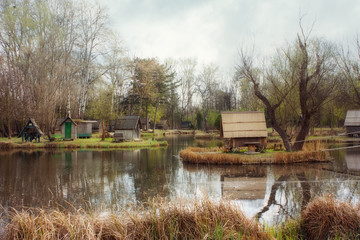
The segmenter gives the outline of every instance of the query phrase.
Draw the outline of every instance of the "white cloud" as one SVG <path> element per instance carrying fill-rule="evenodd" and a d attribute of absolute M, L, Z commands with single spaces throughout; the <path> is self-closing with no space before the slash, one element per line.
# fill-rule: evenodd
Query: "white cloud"
<path fill-rule="evenodd" d="M 134 55 L 141 57 L 159 57 L 160 59 L 186 57 L 196 57 L 200 63 L 208 63 L 212 62 L 220 66 L 223 71 L 228 71 L 235 65 L 238 51 L 242 44 L 255 44 L 257 51 L 266 54 L 272 53 L 275 49 L 284 45 L 284 43 L 293 41 L 299 31 L 299 16 L 303 13 L 303 27 L 309 30 L 314 22 L 313 36 L 320 36 L 331 40 L 340 41 L 346 39 L 350 41 L 355 38 L 358 31 L 358 23 L 360 19 L 360 3 L 356 0 L 341 1 L 309 0 L 274 0 L 270 1 L 260 0 L 210 0 L 196 1 L 186 0 L 182 1 L 144 0 L 135 1 L 127 0 L 102 0 L 101 4 L 108 7 L 114 28 L 118 30 Z"/>

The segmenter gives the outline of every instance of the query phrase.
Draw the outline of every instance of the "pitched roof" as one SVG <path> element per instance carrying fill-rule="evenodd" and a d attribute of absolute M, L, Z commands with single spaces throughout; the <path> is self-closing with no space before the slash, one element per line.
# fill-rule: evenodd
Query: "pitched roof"
<path fill-rule="evenodd" d="M 137 129 L 138 123 L 140 128 L 141 128 L 141 124 L 140 117 L 138 116 L 124 116 L 115 121 L 114 129 L 117 130 L 133 130 Z"/>
<path fill-rule="evenodd" d="M 76 127 L 77 123 L 76 123 L 68 116 L 68 117 L 63 120 L 60 124 L 61 127 L 67 120 L 70 120 Z"/>
<path fill-rule="evenodd" d="M 346 116 L 344 124 L 344 126 L 360 126 L 360 110 L 348 110 Z"/>
<path fill-rule="evenodd" d="M 40 135 L 44 135 L 44 134 L 39 127 L 33 118 L 30 118 L 21 132 L 20 131 L 19 137 L 23 135 L 24 131 L 25 131 L 30 127 L 28 127 L 31 123 L 33 127 L 37 130 Z"/>
<path fill-rule="evenodd" d="M 237 138 L 260 137 L 267 137 L 267 130 L 264 112 L 255 111 L 253 112 L 221 112 L 221 135 L 225 138 Z"/>

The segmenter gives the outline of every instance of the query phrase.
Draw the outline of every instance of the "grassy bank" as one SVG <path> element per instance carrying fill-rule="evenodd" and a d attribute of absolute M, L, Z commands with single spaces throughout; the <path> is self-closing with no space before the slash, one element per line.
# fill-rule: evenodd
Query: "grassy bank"
<path fill-rule="evenodd" d="M 103 141 L 101 141 L 101 138 L 79 139 L 72 141 L 62 141 L 58 140 L 51 142 L 44 140 L 39 143 L 35 142 L 31 143 L 21 143 L 21 139 L 15 138 L 12 139 L 0 138 L 0 150 L 21 149 L 29 149 L 44 148 L 51 149 L 55 148 L 76 149 L 89 149 L 104 148 L 113 149 L 120 148 L 118 149 L 129 148 L 146 148 L 166 146 L 168 145 L 166 141 L 159 141 L 150 139 L 133 142 L 113 142 L 113 138 L 107 138 Z"/>
<path fill-rule="evenodd" d="M 309 203 L 299 219 L 286 222 L 278 226 L 264 226 L 253 219 L 247 218 L 237 205 L 231 204 L 228 200 L 212 201 L 207 198 L 190 201 L 180 201 L 170 203 L 165 199 L 159 198 L 151 200 L 142 208 L 131 211 L 126 211 L 116 214 L 111 213 L 103 214 L 89 213 L 82 210 L 67 212 L 56 210 L 32 209 L 18 211 L 12 209 L 8 216 L 9 220 L 6 224 L 3 239 L 358 239 L 360 235 L 360 214 L 359 207 L 346 202 L 340 202 L 330 198 L 317 198 Z"/>
<path fill-rule="evenodd" d="M 183 162 L 191 163 L 196 164 L 214 164 L 218 165 L 235 164 L 242 165 L 249 164 L 247 165 L 256 164 L 287 164 L 311 162 L 324 162 L 328 161 L 328 153 L 323 151 L 317 150 L 311 150 L 296 152 L 284 152 L 282 151 L 278 152 L 270 151 L 265 153 L 261 153 L 253 155 L 248 155 L 244 153 L 224 153 L 221 148 L 193 148 L 191 147 L 181 151 L 179 154 Z"/>

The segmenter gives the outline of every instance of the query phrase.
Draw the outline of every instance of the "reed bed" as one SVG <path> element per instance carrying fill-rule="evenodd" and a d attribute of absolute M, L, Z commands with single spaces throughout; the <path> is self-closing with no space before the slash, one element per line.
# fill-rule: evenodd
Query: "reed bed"
<path fill-rule="evenodd" d="M 179 200 L 170 204 L 165 198 L 155 198 L 147 202 L 144 206 L 116 214 L 111 213 L 101 214 L 90 213 L 81 209 L 73 212 L 40 209 L 14 210 L 10 213 L 9 220 L 6 224 L 3 239 L 39 239 L 43 240 L 54 239 L 187 239 L 317 239 L 321 240 L 332 239 L 360 239 L 360 208 L 349 203 L 335 200 L 331 197 L 316 198 L 308 204 L 299 219 L 288 221 L 276 226 L 264 226 L 253 219 L 247 218 L 239 208 L 228 200 L 222 200 L 214 202 L 206 198 L 189 201 Z"/>
<path fill-rule="evenodd" d="M 326 162 L 328 158 L 328 152 L 319 151 L 315 151 L 285 152 L 280 152 L 260 154 L 252 155 L 229 153 L 224 153 L 220 152 L 220 149 L 196 148 L 188 148 L 179 152 L 179 154 L 183 162 L 195 164 L 208 164 L 221 165 L 232 164 L 236 165 L 255 164 L 291 164 L 295 163 L 316 162 Z"/>
<path fill-rule="evenodd" d="M 24 210 L 20 211 L 13 210 L 10 217 L 10 221 L 5 229 L 5 239 L 11 239 L 129 239 L 274 239 L 271 235 L 265 232 L 263 227 L 253 219 L 247 219 L 241 210 L 226 200 L 222 200 L 216 203 L 206 198 L 199 201 L 178 201 L 175 203 L 170 203 L 162 198 L 156 198 L 148 202 L 143 208 L 132 211 L 127 211 L 117 215 L 113 214 L 101 215 L 88 214 L 81 210 L 72 213 L 55 210 L 46 211 L 41 209 Z"/>
<path fill-rule="evenodd" d="M 360 239 L 360 211 L 359 206 L 355 206 L 350 203 L 338 201 L 331 197 L 326 198 L 317 198 L 308 204 L 302 215 L 301 229 L 305 239 L 317 239 L 321 240 L 332 239 Z"/>

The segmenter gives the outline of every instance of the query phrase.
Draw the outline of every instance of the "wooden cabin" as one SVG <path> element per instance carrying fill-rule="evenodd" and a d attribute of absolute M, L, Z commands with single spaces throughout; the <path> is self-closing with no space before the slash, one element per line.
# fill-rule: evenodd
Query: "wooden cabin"
<path fill-rule="evenodd" d="M 115 133 L 116 134 L 122 133 L 125 141 L 132 141 L 138 139 L 140 139 L 140 130 L 142 126 L 141 121 L 139 116 L 125 116 L 115 121 L 114 127 Z"/>
<path fill-rule="evenodd" d="M 157 124 L 156 122 L 156 128 L 158 129 L 167 130 L 168 128 L 167 120 L 165 119 L 160 120 Z"/>
<path fill-rule="evenodd" d="M 80 138 L 91 138 L 92 134 L 93 126 L 93 124 L 97 124 L 97 121 L 87 120 L 74 120 L 75 123 L 76 121 L 77 127 L 77 137 Z"/>
<path fill-rule="evenodd" d="M 75 140 L 77 137 L 77 123 L 75 123 L 70 117 L 66 117 L 60 124 L 61 128 L 62 138 L 64 140 Z"/>
<path fill-rule="evenodd" d="M 359 137 L 360 135 L 360 110 L 348 110 L 346 116 L 345 120 L 344 125 L 346 128 L 347 135 L 350 137 Z"/>
<path fill-rule="evenodd" d="M 221 112 L 220 136 L 225 139 L 225 146 L 232 148 L 243 147 L 247 146 L 249 149 L 258 148 L 257 149 L 265 147 L 267 143 L 267 130 L 264 112 L 256 111 L 251 112 Z"/>
<path fill-rule="evenodd" d="M 142 124 L 142 130 L 147 131 L 148 130 L 147 127 L 151 128 L 150 127 L 151 125 L 150 124 L 150 119 L 149 117 L 147 121 L 146 122 L 146 118 L 141 118 L 140 120 Z M 145 123 L 148 122 L 148 124 Z"/>
<path fill-rule="evenodd" d="M 193 129 L 193 125 L 192 125 L 191 121 L 182 121 L 181 124 L 181 129 L 186 130 Z"/>
<path fill-rule="evenodd" d="M 37 124 L 34 119 L 29 119 L 22 131 L 20 133 L 18 137 L 22 137 L 22 142 L 27 141 L 32 142 L 34 139 L 36 142 L 40 142 L 40 137 L 45 134 L 43 134 L 43 133 Z"/>

